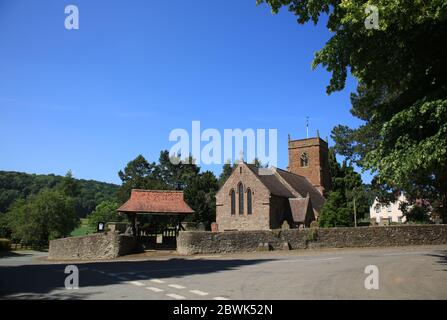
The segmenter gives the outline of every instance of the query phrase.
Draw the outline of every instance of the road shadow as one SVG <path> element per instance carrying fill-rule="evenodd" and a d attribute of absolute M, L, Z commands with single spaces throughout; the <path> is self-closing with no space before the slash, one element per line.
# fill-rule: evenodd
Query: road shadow
<path fill-rule="evenodd" d="M 34 254 L 31 252 L 21 252 L 23 251 L 18 252 L 12 251 L 1 251 L 0 254 L 0 260 L 1 258 L 16 257 L 24 257 L 29 256 Z"/>
<path fill-rule="evenodd" d="M 445 267 L 444 271 L 447 271 L 447 250 L 443 250 L 438 254 L 427 254 L 427 256 L 438 258 L 438 260 L 437 262 Z"/>
<path fill-rule="evenodd" d="M 78 264 L 79 272 L 79 287 L 101 287 L 118 284 L 129 281 L 137 280 L 144 281 L 145 279 L 174 277 L 179 278 L 194 275 L 210 274 L 229 270 L 233 270 L 243 266 L 253 265 L 272 261 L 268 259 L 254 259 L 250 260 L 236 259 L 225 260 L 172 258 L 168 260 L 136 261 L 113 261 Z M 17 266 L 0 266 L 0 299 L 18 298 L 23 299 L 34 299 L 42 295 L 48 295 L 52 290 L 65 289 L 64 284 L 67 274 L 63 273 L 68 264 L 32 264 Z M 82 299 L 87 297 L 72 295 L 69 299 Z"/>

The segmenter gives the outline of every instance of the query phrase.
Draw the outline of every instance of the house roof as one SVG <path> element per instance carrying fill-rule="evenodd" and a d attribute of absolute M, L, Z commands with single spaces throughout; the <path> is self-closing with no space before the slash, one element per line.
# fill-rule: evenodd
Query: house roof
<path fill-rule="evenodd" d="M 132 189 L 130 199 L 119 208 L 117 210 L 118 212 L 129 213 L 152 213 L 175 214 L 192 214 L 194 212 L 184 200 L 183 193 L 182 191 L 152 190 L 146 190 Z"/>

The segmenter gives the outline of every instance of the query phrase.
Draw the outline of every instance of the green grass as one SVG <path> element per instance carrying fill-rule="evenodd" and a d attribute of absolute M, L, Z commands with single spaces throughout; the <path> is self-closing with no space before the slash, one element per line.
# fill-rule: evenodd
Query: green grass
<path fill-rule="evenodd" d="M 81 220 L 81 224 L 77 229 L 73 230 L 70 236 L 74 237 L 79 236 L 81 236 L 94 233 L 96 231 L 94 230 L 88 226 L 88 219 L 84 218 L 85 219 L 79 219 Z"/>

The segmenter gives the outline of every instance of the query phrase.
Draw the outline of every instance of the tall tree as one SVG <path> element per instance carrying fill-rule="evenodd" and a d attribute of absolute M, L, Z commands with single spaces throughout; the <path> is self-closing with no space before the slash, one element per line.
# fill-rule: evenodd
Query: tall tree
<path fill-rule="evenodd" d="M 233 171 L 234 166 L 232 165 L 230 160 L 228 160 L 223 166 L 223 168 L 221 173 L 219 176 L 219 181 L 218 179 L 219 186 L 222 186 L 231 175 Z"/>
<path fill-rule="evenodd" d="M 61 192 L 67 196 L 70 197 L 74 198 L 78 196 L 80 192 L 80 189 L 79 182 L 74 178 L 71 170 L 69 170 L 64 177 L 61 182 L 59 187 L 60 187 Z"/>
<path fill-rule="evenodd" d="M 344 126 L 334 128 L 332 136 L 336 143 L 337 152 L 376 174 L 375 184 L 384 190 L 396 191 L 402 189 L 406 191 L 409 201 L 414 203 L 418 198 L 428 199 L 446 219 L 447 201 L 447 52 L 439 47 L 447 37 L 447 7 L 444 0 L 425 1 L 421 0 L 392 0 L 388 1 L 346 0 L 257 0 L 258 3 L 267 2 L 275 13 L 284 5 L 296 15 L 298 23 L 303 24 L 311 21 L 317 25 L 322 14 L 328 15 L 327 27 L 332 33 L 332 37 L 314 57 L 313 68 L 321 65 L 333 74 L 326 93 L 344 89 L 348 71 L 358 79 L 357 91 L 351 94 L 352 114 L 362 120 L 363 124 L 355 129 Z M 376 8 L 378 15 L 378 28 L 366 27 Z"/>
<path fill-rule="evenodd" d="M 196 213 L 189 218 L 189 221 L 204 223 L 206 228 L 210 228 L 211 223 L 215 221 L 216 217 L 215 196 L 218 189 L 218 181 L 213 173 L 208 170 L 193 177 L 190 181 L 184 192 L 185 200 Z"/>
<path fill-rule="evenodd" d="M 119 201 L 123 203 L 128 200 L 132 189 L 152 189 L 163 190 L 169 188 L 167 184 L 161 179 L 160 170 L 154 162 L 150 163 L 141 155 L 138 155 L 135 159 L 129 162 L 124 169 L 119 171 L 118 174 L 122 181 L 122 185 L 119 189 L 117 193 Z"/>
<path fill-rule="evenodd" d="M 344 160 L 341 165 L 337 162 L 336 155 L 332 147 L 329 151 L 329 167 L 331 172 L 332 182 L 332 189 L 329 194 L 328 198 L 323 207 L 319 218 L 320 226 L 325 227 L 350 226 L 354 226 L 354 211 L 357 219 L 361 219 L 368 215 L 370 205 L 372 202 L 368 186 L 364 185 L 360 175 L 356 172 L 351 164 Z"/>
<path fill-rule="evenodd" d="M 188 185 L 189 181 L 199 173 L 200 169 L 194 162 L 194 160 L 191 156 L 187 159 L 182 160 L 178 155 L 170 155 L 168 151 L 166 150 L 160 152 L 158 170 L 160 178 L 172 189 L 177 190 L 183 190 Z"/>

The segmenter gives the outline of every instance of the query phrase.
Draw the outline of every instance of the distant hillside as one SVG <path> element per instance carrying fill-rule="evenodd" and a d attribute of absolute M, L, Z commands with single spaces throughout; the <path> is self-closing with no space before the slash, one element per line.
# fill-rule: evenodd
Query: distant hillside
<path fill-rule="evenodd" d="M 9 206 L 18 198 L 25 198 L 36 193 L 45 188 L 54 188 L 62 181 L 63 177 L 52 174 L 46 175 L 29 174 L 18 172 L 0 171 L 0 212 L 6 212 Z M 94 209 L 96 205 L 105 200 L 115 200 L 117 191 L 119 187 L 118 185 L 91 180 L 76 179 L 79 185 L 80 194 L 76 198 L 76 210 L 79 217 L 84 217 Z"/>

